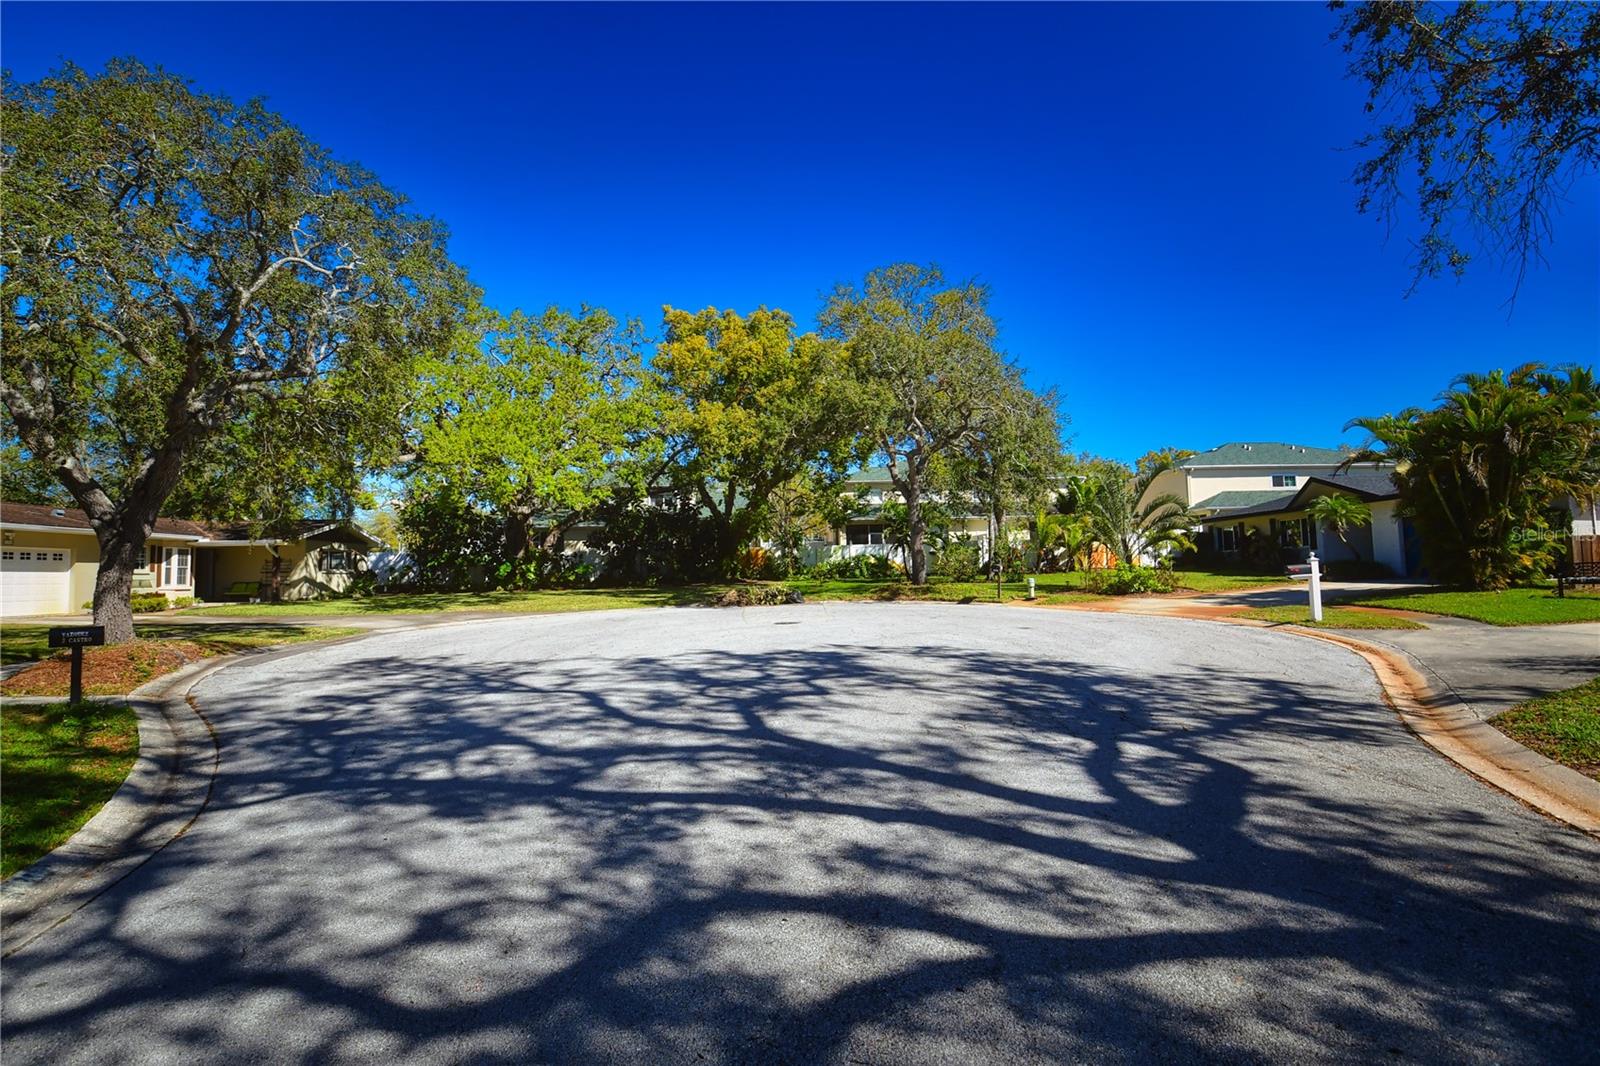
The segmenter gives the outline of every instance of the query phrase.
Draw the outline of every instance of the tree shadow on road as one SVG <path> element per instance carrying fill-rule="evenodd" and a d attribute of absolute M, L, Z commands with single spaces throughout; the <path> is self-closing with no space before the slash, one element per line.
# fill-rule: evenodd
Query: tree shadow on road
<path fill-rule="evenodd" d="M 9 963 L 7 1041 L 23 1061 L 83 1039 L 125 1038 L 131 1059 L 158 1053 L 209 1059 L 741 1062 L 1291 1060 L 1592 1061 L 1600 949 L 1593 843 L 1514 809 L 1507 801 L 1439 785 L 1455 774 L 1403 734 L 1372 688 L 1187 669 L 1164 676 L 955 650 L 828 646 L 755 655 L 714 650 L 631 660 L 624 675 L 603 658 L 491 668 L 439 658 L 366 656 L 251 706 L 225 699 L 215 712 L 226 756 L 214 803 L 193 831 L 77 921 Z M 362 713 L 315 694 L 349 668 L 376 679 Z M 94 977 L 47 1006 L 36 990 L 95 959 Z"/>

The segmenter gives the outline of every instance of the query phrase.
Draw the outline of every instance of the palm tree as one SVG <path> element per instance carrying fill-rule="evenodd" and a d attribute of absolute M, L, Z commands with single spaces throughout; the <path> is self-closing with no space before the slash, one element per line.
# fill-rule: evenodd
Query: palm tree
<path fill-rule="evenodd" d="M 1072 571 L 1089 546 L 1090 535 L 1087 521 L 1080 516 L 1050 513 L 1040 510 L 1033 521 L 1031 533 L 1040 572 Z"/>
<path fill-rule="evenodd" d="M 1546 531 L 1546 511 L 1569 496 L 1591 499 L 1600 465 L 1600 387 L 1592 371 L 1574 366 L 1553 372 L 1532 362 L 1512 370 L 1459 376 L 1434 410 L 1411 408 L 1394 415 L 1354 420 L 1347 427 L 1362 427 L 1371 435 L 1367 445 L 1347 459 L 1345 465 L 1374 461 L 1393 462 L 1402 511 L 1417 527 L 1431 571 L 1437 579 L 1493 590 L 1539 572 L 1551 559 L 1554 541 L 1538 534 Z"/>
<path fill-rule="evenodd" d="M 1063 504 L 1085 519 L 1092 540 L 1112 548 L 1124 564 L 1135 565 L 1142 556 L 1159 556 L 1165 550 L 1193 550 L 1190 534 L 1196 520 L 1183 499 L 1172 493 L 1145 498 L 1156 477 L 1174 466 L 1172 458 L 1159 456 L 1142 461 L 1137 471 L 1130 473 L 1124 468 L 1103 469 L 1078 480 L 1063 497 Z"/>
<path fill-rule="evenodd" d="M 1332 528 L 1338 538 L 1351 553 L 1358 563 L 1362 556 L 1346 537 L 1348 528 L 1371 525 L 1371 512 L 1369 506 L 1358 498 L 1346 493 L 1320 496 L 1313 501 L 1308 509 L 1310 516 L 1320 524 Z"/>

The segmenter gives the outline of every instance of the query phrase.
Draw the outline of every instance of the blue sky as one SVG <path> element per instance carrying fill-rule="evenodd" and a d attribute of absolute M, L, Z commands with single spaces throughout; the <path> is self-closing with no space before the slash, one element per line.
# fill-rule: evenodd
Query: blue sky
<path fill-rule="evenodd" d="M 452 229 L 451 250 L 497 307 L 598 304 L 658 327 L 661 306 L 783 307 L 809 326 L 823 290 L 893 260 L 938 261 L 950 274 L 989 282 L 1004 344 L 1037 383 L 1061 388 L 1076 447 L 1129 460 L 1155 446 L 1207 447 L 1232 438 L 1334 445 L 1347 419 L 1427 402 L 1457 373 L 1537 360 L 1592 363 L 1600 336 L 1600 180 L 1586 179 L 1559 217 L 1548 267 L 1531 273 L 1509 315 L 1510 274 L 1486 259 L 1461 283 L 1441 279 L 1406 300 L 1408 243 L 1354 210 L 1351 143 L 1363 131 L 1362 87 L 1345 79 L 1332 16 L 1322 5 L 747 6 L 4 4 L 2 60 L 17 79 L 33 80 L 66 58 L 95 69 L 114 55 L 134 55 L 236 98 L 260 95 L 340 157 L 361 161 Z"/>

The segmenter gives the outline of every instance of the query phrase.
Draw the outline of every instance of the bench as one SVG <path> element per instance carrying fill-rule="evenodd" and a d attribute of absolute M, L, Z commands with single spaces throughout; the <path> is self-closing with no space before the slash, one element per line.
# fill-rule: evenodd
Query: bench
<path fill-rule="evenodd" d="M 1590 584 L 1600 583 L 1600 562 L 1590 561 L 1588 562 L 1571 562 L 1557 574 L 1558 585 L 1557 590 L 1558 597 L 1564 597 L 1565 585 Z"/>
<path fill-rule="evenodd" d="M 253 601 L 259 596 L 260 582 L 256 581 L 235 581 L 223 592 L 223 600 L 236 598 L 247 601 Z"/>

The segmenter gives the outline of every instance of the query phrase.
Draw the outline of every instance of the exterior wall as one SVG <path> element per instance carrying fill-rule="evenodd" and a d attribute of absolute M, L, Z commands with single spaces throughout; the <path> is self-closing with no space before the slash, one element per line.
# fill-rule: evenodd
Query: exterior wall
<path fill-rule="evenodd" d="M 1570 532 L 1572 536 L 1587 536 L 1600 535 L 1600 496 L 1595 499 L 1584 503 L 1569 497 L 1568 508 L 1572 516 Z"/>
<path fill-rule="evenodd" d="M 1397 513 L 1397 501 L 1390 500 L 1376 502 L 1371 505 L 1372 518 L 1370 532 L 1373 559 L 1389 567 L 1396 576 L 1406 576 L 1406 564 L 1400 519 Z"/>
<path fill-rule="evenodd" d="M 1318 527 L 1318 545 L 1317 552 L 1319 560 L 1336 561 L 1359 560 L 1369 562 L 1374 560 L 1372 531 L 1370 527 L 1346 528 L 1345 537 L 1351 544 L 1347 547 L 1330 525 L 1323 524 Z"/>
<path fill-rule="evenodd" d="M 1158 474 L 1147 490 L 1145 498 L 1155 498 L 1169 494 L 1177 496 L 1187 504 L 1197 503 L 1199 498 L 1190 495 L 1190 485 L 1187 472 L 1181 469 L 1171 469 Z"/>
<path fill-rule="evenodd" d="M 69 582 L 68 611 L 77 612 L 92 600 L 100 556 L 97 537 L 91 532 L 39 532 L 24 530 L 5 530 L 11 541 L 7 546 L 24 549 L 39 548 L 71 551 L 71 561 Z M 163 586 L 156 589 L 171 598 L 194 595 L 194 557 L 191 553 L 189 583 L 179 586 Z M 147 541 L 145 558 L 148 559 L 148 548 L 152 546 L 190 547 L 193 554 L 193 541 L 156 536 Z M 159 583 L 159 574 L 154 577 Z"/>
<path fill-rule="evenodd" d="M 211 596 L 219 599 L 225 595 L 230 587 L 239 582 L 260 582 L 262 567 L 271 559 L 268 549 L 262 546 L 213 546 L 215 565 Z"/>
<path fill-rule="evenodd" d="M 98 540 L 92 533 L 49 533 L 20 530 L 5 530 L 9 539 L 5 546 L 23 549 L 40 548 L 55 550 L 67 550 L 71 552 L 68 605 L 69 611 L 76 611 L 93 597 L 94 582 L 99 560 Z"/>
<path fill-rule="evenodd" d="M 276 554 L 281 560 L 281 598 L 286 601 L 314 599 L 347 592 L 357 575 L 367 568 L 366 546 L 364 542 L 343 540 L 336 533 L 312 540 L 275 545 L 273 549 L 258 545 L 214 545 L 216 559 L 212 594 L 220 599 L 235 582 L 260 583 L 260 595 L 264 598 L 269 594 L 268 581 L 263 576 Z M 342 572 L 327 568 L 327 551 L 332 547 L 350 552 L 352 566 Z"/>
<path fill-rule="evenodd" d="M 1331 465 L 1291 465 L 1282 467 L 1245 468 L 1231 467 L 1199 468 L 1187 471 L 1187 502 L 1191 505 L 1197 504 L 1220 492 L 1229 491 L 1268 491 L 1276 488 L 1272 483 L 1272 474 L 1293 474 L 1300 480 L 1313 476 L 1330 476 L 1338 467 Z M 1294 491 L 1297 486 L 1281 488 L 1286 493 Z"/>

